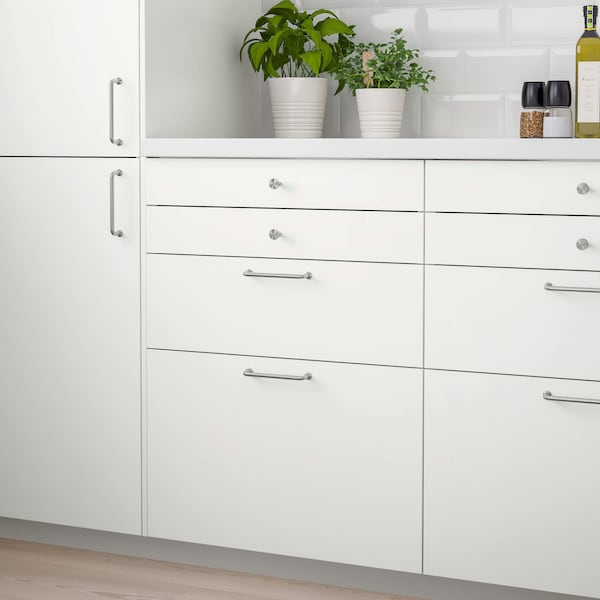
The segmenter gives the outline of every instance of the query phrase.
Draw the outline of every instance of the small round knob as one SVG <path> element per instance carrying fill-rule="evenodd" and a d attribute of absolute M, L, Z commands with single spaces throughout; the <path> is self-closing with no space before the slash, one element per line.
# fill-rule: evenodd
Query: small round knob
<path fill-rule="evenodd" d="M 586 183 L 580 183 L 577 187 L 577 192 L 581 195 L 585 195 L 589 193 L 590 189 L 589 185 Z"/>
<path fill-rule="evenodd" d="M 276 240 L 282 236 L 282 233 L 276 229 L 271 229 L 269 233 L 269 236 L 272 240 Z"/>
<path fill-rule="evenodd" d="M 579 250 L 583 251 L 588 249 L 590 245 L 588 240 L 584 238 L 582 238 L 578 240 L 577 239 L 576 246 Z"/>
<path fill-rule="evenodd" d="M 269 181 L 269 187 L 274 190 L 275 190 L 281 187 L 282 185 L 281 181 L 275 178 L 274 178 Z"/>

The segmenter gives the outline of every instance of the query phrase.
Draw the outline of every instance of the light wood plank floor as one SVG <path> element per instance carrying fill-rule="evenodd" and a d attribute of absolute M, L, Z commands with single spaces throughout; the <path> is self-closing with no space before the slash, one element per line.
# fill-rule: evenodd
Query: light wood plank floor
<path fill-rule="evenodd" d="M 327 586 L 163 562 L 12 540 L 0 539 L 0 600 L 411 600 L 398 596 L 371 593 Z"/>

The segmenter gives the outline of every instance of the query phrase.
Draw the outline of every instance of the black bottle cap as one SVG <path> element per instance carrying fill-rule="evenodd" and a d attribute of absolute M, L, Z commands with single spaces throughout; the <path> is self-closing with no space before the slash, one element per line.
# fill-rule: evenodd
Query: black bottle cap
<path fill-rule="evenodd" d="M 587 21 L 588 11 L 591 7 L 592 8 L 594 21 L 595 23 L 598 15 L 598 5 L 586 4 L 584 5 L 583 6 L 583 14 Z"/>
<path fill-rule="evenodd" d="M 524 82 L 522 90 L 522 108 L 544 108 L 544 94 L 545 86 L 544 82 Z"/>
<path fill-rule="evenodd" d="M 570 82 L 562 80 L 556 80 L 554 81 L 548 81 L 545 90 L 545 106 L 548 108 L 566 108 L 571 106 L 572 100 L 572 94 Z"/>

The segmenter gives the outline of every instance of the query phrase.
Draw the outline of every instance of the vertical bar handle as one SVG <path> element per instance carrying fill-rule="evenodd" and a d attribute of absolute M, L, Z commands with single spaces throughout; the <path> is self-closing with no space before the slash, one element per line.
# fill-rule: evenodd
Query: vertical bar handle
<path fill-rule="evenodd" d="M 123 83 L 122 78 L 118 77 L 110 80 L 109 87 L 109 138 L 111 143 L 115 145 L 120 146 L 123 144 L 123 140 L 119 138 L 115 138 L 114 127 L 114 91 L 115 85 L 120 85 Z"/>
<path fill-rule="evenodd" d="M 123 175 L 123 171 L 119 169 L 112 171 L 110 175 L 110 232 L 112 236 L 117 237 L 122 237 L 124 232 L 115 229 L 115 177 L 120 177 Z"/>

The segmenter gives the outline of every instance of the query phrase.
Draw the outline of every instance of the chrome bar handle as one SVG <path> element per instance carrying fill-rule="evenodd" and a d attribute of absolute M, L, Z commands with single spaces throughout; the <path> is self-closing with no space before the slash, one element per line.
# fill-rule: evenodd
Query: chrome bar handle
<path fill-rule="evenodd" d="M 123 140 L 119 138 L 115 138 L 114 129 L 114 86 L 123 84 L 122 78 L 118 77 L 110 80 L 109 87 L 109 138 L 111 143 L 115 145 L 120 146 L 123 144 Z"/>
<path fill-rule="evenodd" d="M 115 177 L 120 177 L 123 175 L 123 171 L 119 169 L 112 171 L 110 175 L 110 232 L 112 236 L 117 237 L 122 237 L 124 233 L 120 230 L 115 230 Z"/>
<path fill-rule="evenodd" d="M 556 286 L 549 282 L 545 282 L 544 289 L 548 291 L 568 292 L 589 293 L 600 293 L 600 288 L 584 287 L 576 287 L 560 286 Z"/>
<path fill-rule="evenodd" d="M 596 404 L 600 405 L 600 399 L 581 398 L 575 397 L 555 396 L 549 391 L 543 393 L 543 400 L 562 402 L 576 403 L 591 404 Z"/>
<path fill-rule="evenodd" d="M 289 274 L 267 273 L 259 273 L 255 272 L 250 269 L 245 270 L 242 275 L 246 277 L 269 278 L 294 279 L 312 279 L 313 276 L 311 272 L 307 272 L 303 274 Z"/>
<path fill-rule="evenodd" d="M 274 379 L 286 380 L 299 381 L 311 380 L 313 376 L 310 372 L 306 372 L 305 374 L 296 376 L 297 375 L 272 374 L 262 373 L 258 373 L 254 372 L 252 368 L 248 368 L 243 371 L 243 375 L 247 377 Z"/>

